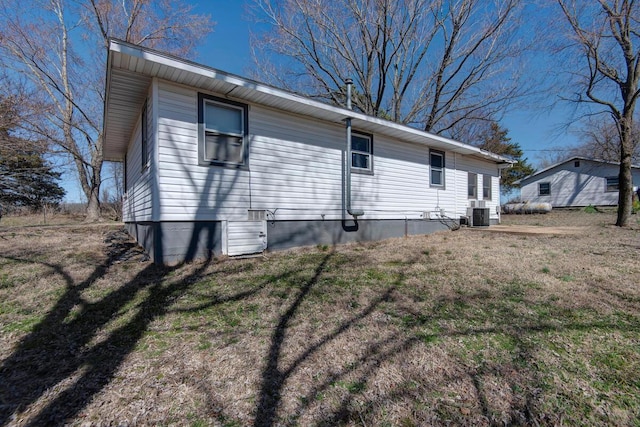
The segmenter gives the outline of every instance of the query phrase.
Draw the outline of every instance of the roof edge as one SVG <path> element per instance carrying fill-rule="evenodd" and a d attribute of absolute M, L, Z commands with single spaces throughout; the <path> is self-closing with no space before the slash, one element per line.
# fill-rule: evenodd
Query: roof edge
<path fill-rule="evenodd" d="M 614 162 L 598 159 L 581 156 L 573 156 L 569 158 L 551 165 L 543 169 L 516 181 L 514 181 L 514 184 L 519 184 L 536 176 L 546 172 L 559 166 L 572 161 L 580 160 L 611 165 L 615 166 L 619 166 L 621 162 Z M 633 169 L 640 169 L 640 165 L 636 165 L 632 164 L 631 167 Z"/>
<path fill-rule="evenodd" d="M 449 146 L 450 151 L 462 150 L 469 151 L 471 155 L 476 155 L 499 164 L 510 165 L 517 163 L 511 159 L 482 149 L 478 147 L 424 131 L 406 125 L 361 113 L 341 107 L 328 104 L 285 90 L 201 64 L 150 48 L 137 45 L 115 38 L 109 38 L 107 69 L 107 77 L 105 88 L 104 126 L 106 130 L 106 108 L 109 96 L 111 71 L 113 66 L 112 57 L 114 52 L 172 67 L 178 70 L 190 72 L 208 78 L 221 80 L 231 84 L 252 89 L 268 95 L 307 105 L 322 110 L 342 115 L 346 118 L 356 119 L 385 127 L 416 136 L 427 138 Z"/>

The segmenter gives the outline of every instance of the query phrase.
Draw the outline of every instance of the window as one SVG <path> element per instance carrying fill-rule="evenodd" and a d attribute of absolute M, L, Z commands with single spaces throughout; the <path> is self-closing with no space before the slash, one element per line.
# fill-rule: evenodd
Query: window
<path fill-rule="evenodd" d="M 468 198 L 471 199 L 477 199 L 477 174 L 470 172 L 468 172 Z"/>
<path fill-rule="evenodd" d="M 141 123 L 141 164 L 143 171 L 149 164 L 149 152 L 148 129 L 147 101 L 146 100 L 142 108 Z"/>
<path fill-rule="evenodd" d="M 351 133 L 351 163 L 352 171 L 359 172 L 373 172 L 373 145 L 372 136 L 358 133 Z"/>
<path fill-rule="evenodd" d="M 201 165 L 221 165 L 234 167 L 245 166 L 247 158 L 247 137 L 248 133 L 247 116 L 248 109 L 247 105 L 199 93 L 199 107 L 198 111 L 199 123 L 199 151 Z"/>
<path fill-rule="evenodd" d="M 432 150 L 430 153 L 430 185 L 433 187 L 444 187 L 445 182 L 444 179 L 445 157 L 443 152 Z"/>
<path fill-rule="evenodd" d="M 574 167 L 580 167 L 580 161 L 576 160 L 575 162 L 574 160 Z"/>
<path fill-rule="evenodd" d="M 491 200 L 492 198 L 492 177 L 489 175 L 484 174 L 486 175 L 483 175 L 483 199 L 486 200 Z"/>
<path fill-rule="evenodd" d="M 619 178 L 617 177 L 606 177 L 606 183 L 605 192 L 614 192 L 619 191 Z"/>
<path fill-rule="evenodd" d="M 551 193 L 550 188 L 550 184 L 549 182 L 545 182 L 543 183 L 539 183 L 539 195 L 542 196 L 549 196 Z"/>

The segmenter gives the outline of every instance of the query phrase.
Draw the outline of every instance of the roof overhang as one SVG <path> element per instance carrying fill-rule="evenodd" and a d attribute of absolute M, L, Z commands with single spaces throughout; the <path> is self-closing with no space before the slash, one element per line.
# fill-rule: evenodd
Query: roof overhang
<path fill-rule="evenodd" d="M 578 160 L 590 162 L 604 164 L 602 165 L 620 166 L 620 162 L 614 162 L 592 158 L 580 156 L 573 156 L 559 162 L 555 163 L 532 174 L 528 176 L 522 178 L 514 182 L 515 185 L 524 185 L 525 183 L 538 176 L 562 165 Z M 640 170 L 640 165 L 633 165 L 632 163 L 631 168 Z"/>
<path fill-rule="evenodd" d="M 219 94 L 249 103 L 261 105 L 328 122 L 341 123 L 348 117 L 352 117 L 352 125 L 360 130 L 430 147 L 480 158 L 503 165 L 514 164 L 513 160 L 470 145 L 429 133 L 407 126 L 320 102 L 283 90 L 147 48 L 112 39 L 109 44 L 107 67 L 104 118 L 104 159 L 118 161 L 123 159 L 138 116 L 148 92 L 152 79 L 156 78 Z"/>

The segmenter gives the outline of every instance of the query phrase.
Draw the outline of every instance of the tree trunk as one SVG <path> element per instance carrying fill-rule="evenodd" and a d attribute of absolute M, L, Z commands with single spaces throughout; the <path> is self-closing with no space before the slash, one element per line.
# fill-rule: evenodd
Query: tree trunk
<path fill-rule="evenodd" d="M 632 163 L 632 151 L 631 136 L 632 126 L 630 126 L 628 119 L 622 119 L 620 125 L 620 138 L 621 140 L 620 149 L 619 194 L 618 203 L 618 208 L 616 225 L 622 227 L 627 227 L 632 208 L 632 203 L 633 185 L 631 169 Z"/>
<path fill-rule="evenodd" d="M 100 210 L 99 191 L 99 187 L 94 187 L 90 193 L 86 213 L 85 222 L 90 223 L 101 221 Z"/>
<path fill-rule="evenodd" d="M 88 200 L 87 213 L 85 220 L 86 223 L 96 222 L 101 220 L 100 198 L 101 174 L 103 162 L 102 139 L 102 135 L 99 135 L 95 150 L 92 154 L 91 171 L 85 190 L 85 194 Z"/>

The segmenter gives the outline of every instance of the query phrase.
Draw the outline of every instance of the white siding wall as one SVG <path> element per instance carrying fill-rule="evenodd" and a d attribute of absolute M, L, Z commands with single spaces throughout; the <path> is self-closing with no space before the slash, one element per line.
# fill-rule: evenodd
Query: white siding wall
<path fill-rule="evenodd" d="M 197 126 L 197 91 L 159 81 L 159 92 L 158 101 L 159 115 L 158 119 L 159 127 L 158 139 L 159 147 L 158 167 L 159 179 L 159 204 L 160 220 L 166 221 L 175 220 L 217 220 L 222 219 L 241 220 L 246 219 L 249 202 L 249 172 L 242 170 L 198 165 Z"/>
<path fill-rule="evenodd" d="M 548 202 L 554 207 L 587 206 L 592 205 L 617 205 L 618 199 L 618 192 L 606 192 L 606 177 L 613 177 L 618 175 L 619 170 L 618 166 L 580 160 L 580 167 L 575 167 L 573 161 L 558 166 L 537 176 L 521 187 L 521 200 L 535 203 Z M 538 191 L 539 184 L 549 182 L 551 186 L 551 194 L 547 196 L 539 196 Z M 634 171 L 634 185 L 640 185 L 640 171 Z"/>
<path fill-rule="evenodd" d="M 138 121 L 127 150 L 126 164 L 127 186 L 123 200 L 123 222 L 131 222 L 150 221 L 152 218 L 152 190 L 154 181 L 153 177 L 155 148 L 154 144 L 153 107 L 152 102 L 147 102 L 147 125 L 149 150 L 149 155 L 150 161 L 148 167 L 143 168 L 142 164 L 141 121 L 141 110 L 138 119 Z"/>
<path fill-rule="evenodd" d="M 490 208 L 490 212 L 491 218 L 497 218 L 498 214 L 496 208 L 500 203 L 499 172 L 496 164 L 486 162 L 480 159 L 467 156 L 456 155 L 456 165 L 457 192 L 459 195 L 458 199 L 460 204 L 459 209 L 462 208 L 461 214 L 466 214 L 466 208 L 470 206 L 470 200 L 468 196 L 468 173 L 471 172 L 477 174 L 477 196 L 475 200 L 485 200 L 485 207 Z M 488 201 L 483 199 L 483 183 L 484 175 L 491 175 L 491 197 Z"/>
<path fill-rule="evenodd" d="M 197 139 L 197 91 L 159 81 L 158 116 L 160 220 L 247 220 L 247 208 L 271 211 L 269 218 L 282 219 L 342 219 L 342 168 L 345 133 L 344 125 L 324 123 L 254 105 L 249 106 L 250 157 L 248 170 L 199 165 Z M 379 135 L 374 135 L 373 175 L 352 173 L 352 208 L 365 211 L 364 219 L 421 218 L 424 212 L 434 211 L 438 207 L 444 209 L 448 216 L 455 217 L 465 214 L 468 204 L 466 188 L 467 180 L 466 170 L 456 171 L 453 167 L 471 167 L 480 174 L 489 173 L 494 176 L 493 203 L 499 201 L 497 171 L 495 164 L 446 152 L 445 190 L 429 188 L 429 147 L 397 142 Z M 482 190 L 481 176 L 478 183 Z"/>

